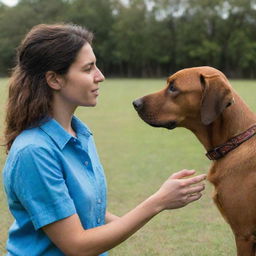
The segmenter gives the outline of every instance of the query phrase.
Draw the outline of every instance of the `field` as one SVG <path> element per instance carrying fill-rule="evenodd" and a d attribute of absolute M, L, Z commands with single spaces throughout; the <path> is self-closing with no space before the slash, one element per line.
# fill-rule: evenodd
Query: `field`
<path fill-rule="evenodd" d="M 174 172 L 183 168 L 196 169 L 198 173 L 206 173 L 210 162 L 204 155 L 205 150 L 193 135 L 187 130 L 181 128 L 171 131 L 153 128 L 147 125 L 139 119 L 131 104 L 132 100 L 145 94 L 162 88 L 165 84 L 164 80 L 114 79 L 109 79 L 101 85 L 99 102 L 96 108 L 79 108 L 75 114 L 87 124 L 93 132 L 101 160 L 104 166 L 108 182 L 108 210 L 118 215 L 124 214 L 157 190 L 164 181 Z M 230 229 L 218 212 L 211 199 L 211 195 L 213 188 L 210 184 L 206 183 L 207 187 L 203 197 L 200 201 L 181 209 L 163 212 L 157 216 L 138 232 L 125 242 L 111 251 L 110 256 L 163 256 L 167 255 L 178 256 L 220 256 L 235 255 L 235 246 L 232 233 Z M 12 221 L 8 212 L 3 190 L 1 184 L 0 189 L 0 255 L 4 253 L 4 249 L 8 227 Z M 231 81 L 233 86 L 245 100 L 252 109 L 256 112 L 256 81 Z M 1 136 L 3 131 L 4 107 L 7 91 L 7 80 L 3 78 L 0 82 L 1 108 L 0 121 Z M 1 148 L 0 160 L 1 170 L 4 163 L 5 157 L 4 149 Z"/>

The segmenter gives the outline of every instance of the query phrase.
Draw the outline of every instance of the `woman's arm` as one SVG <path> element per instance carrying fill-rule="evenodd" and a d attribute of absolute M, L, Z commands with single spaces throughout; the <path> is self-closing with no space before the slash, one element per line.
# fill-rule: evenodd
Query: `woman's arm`
<path fill-rule="evenodd" d="M 120 218 L 120 217 L 111 213 L 107 211 L 105 216 L 105 220 L 106 224 L 107 224 Z"/>
<path fill-rule="evenodd" d="M 201 196 L 201 192 L 204 188 L 204 184 L 197 184 L 207 177 L 205 175 L 201 175 L 185 179 L 181 178 L 194 174 L 194 171 L 184 170 L 171 176 L 161 187 L 158 191 L 125 215 L 105 225 L 87 230 L 84 230 L 79 219 L 78 215 L 74 215 L 43 227 L 43 229 L 48 236 L 58 248 L 63 251 L 66 255 L 75 256 L 83 255 L 84 256 L 95 256 L 116 246 L 125 240 L 129 237 L 149 221 L 155 215 L 166 209 L 173 209 L 182 207 L 200 198 Z M 190 185 L 196 184 L 194 187 Z"/>

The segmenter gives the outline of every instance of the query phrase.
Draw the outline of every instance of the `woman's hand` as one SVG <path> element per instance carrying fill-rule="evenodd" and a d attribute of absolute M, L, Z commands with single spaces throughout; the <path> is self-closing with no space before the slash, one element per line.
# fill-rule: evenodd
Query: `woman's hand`
<path fill-rule="evenodd" d="M 199 199 L 202 195 L 201 193 L 205 187 L 203 183 L 201 183 L 207 176 L 204 174 L 193 177 L 187 178 L 189 176 L 195 174 L 195 170 L 187 170 L 185 169 L 173 174 L 169 178 L 153 196 L 159 208 L 157 209 L 160 211 L 168 209 L 174 209 L 183 207 L 188 204 Z"/>

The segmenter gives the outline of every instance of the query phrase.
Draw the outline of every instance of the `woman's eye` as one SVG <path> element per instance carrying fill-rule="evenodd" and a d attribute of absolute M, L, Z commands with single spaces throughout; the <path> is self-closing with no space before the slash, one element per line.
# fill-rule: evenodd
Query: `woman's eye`
<path fill-rule="evenodd" d="M 94 65 L 90 65 L 83 69 L 85 72 L 90 72 L 92 70 L 93 66 Z"/>
<path fill-rule="evenodd" d="M 90 72 L 92 68 L 91 67 L 84 70 L 86 72 Z"/>
<path fill-rule="evenodd" d="M 174 92 L 178 90 L 174 87 L 174 83 L 170 83 L 169 87 L 169 91 Z"/>

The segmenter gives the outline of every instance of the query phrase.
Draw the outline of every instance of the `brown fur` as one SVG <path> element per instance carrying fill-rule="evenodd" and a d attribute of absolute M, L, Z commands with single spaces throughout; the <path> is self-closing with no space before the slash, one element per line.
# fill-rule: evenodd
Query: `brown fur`
<path fill-rule="evenodd" d="M 229 139 L 243 132 L 256 123 L 256 117 L 231 86 L 223 73 L 211 67 L 195 67 L 181 70 L 168 78 L 166 87 L 161 91 L 147 95 L 134 101 L 134 105 L 140 116 L 144 121 L 153 126 L 164 127 L 171 129 L 178 127 L 184 127 L 192 131 L 203 145 L 207 151 L 215 147 L 224 143 Z M 256 252 L 255 246 L 256 236 L 256 135 L 229 153 L 224 157 L 218 160 L 213 161 L 208 174 L 208 180 L 216 186 L 213 198 L 218 208 L 225 219 L 231 227 L 235 236 L 238 256 L 255 256 Z M 173 84 L 176 91 L 170 91 L 170 84 Z"/>

